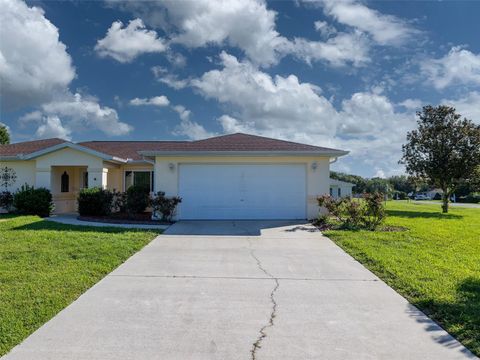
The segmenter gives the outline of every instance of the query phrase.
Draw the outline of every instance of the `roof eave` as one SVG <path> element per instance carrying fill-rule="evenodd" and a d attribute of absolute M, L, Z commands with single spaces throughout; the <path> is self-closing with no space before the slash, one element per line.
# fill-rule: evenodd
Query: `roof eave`
<path fill-rule="evenodd" d="M 139 151 L 138 153 L 145 156 L 312 156 L 329 157 L 329 158 L 347 155 L 350 152 L 338 150 L 334 151 Z"/>
<path fill-rule="evenodd" d="M 90 155 L 98 157 L 106 161 L 111 161 L 121 163 L 126 163 L 128 159 L 124 159 L 107 154 L 76 144 L 69 142 L 65 142 L 50 147 L 39 150 L 29 154 L 23 155 L 21 157 L 22 160 L 29 160 L 34 159 L 40 156 L 48 154 L 52 152 L 66 148 L 70 148 L 79 151 L 84 152 Z"/>

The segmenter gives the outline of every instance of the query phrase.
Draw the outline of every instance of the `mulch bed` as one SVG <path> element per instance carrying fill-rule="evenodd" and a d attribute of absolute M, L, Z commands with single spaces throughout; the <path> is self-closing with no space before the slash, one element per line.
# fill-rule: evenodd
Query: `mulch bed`
<path fill-rule="evenodd" d="M 105 223 L 120 224 L 129 224 L 152 225 L 169 225 L 173 223 L 156 220 L 152 220 L 150 211 L 145 213 L 137 214 L 130 216 L 125 213 L 113 213 L 107 216 L 78 216 L 77 220 L 88 221 Z"/>

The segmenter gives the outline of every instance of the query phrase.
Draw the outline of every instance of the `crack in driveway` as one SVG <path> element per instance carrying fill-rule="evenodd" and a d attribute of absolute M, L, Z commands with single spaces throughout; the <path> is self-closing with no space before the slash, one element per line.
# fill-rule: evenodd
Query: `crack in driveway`
<path fill-rule="evenodd" d="M 253 249 L 251 249 L 250 252 L 251 255 L 255 260 L 259 269 L 275 282 L 275 285 L 270 294 L 270 298 L 272 305 L 272 307 L 269 319 L 266 325 L 263 326 L 259 331 L 259 335 L 255 342 L 252 344 L 251 355 L 251 360 L 256 360 L 257 351 L 261 348 L 261 344 L 264 339 L 267 335 L 266 330 L 269 328 L 274 326 L 274 319 L 276 315 L 277 306 L 278 306 L 274 296 L 280 285 L 279 280 L 266 270 L 262 265 L 260 261 L 256 256 Z"/>

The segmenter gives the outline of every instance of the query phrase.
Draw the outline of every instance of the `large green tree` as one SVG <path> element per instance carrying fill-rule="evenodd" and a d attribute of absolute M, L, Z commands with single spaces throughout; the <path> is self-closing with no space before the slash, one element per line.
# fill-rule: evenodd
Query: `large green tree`
<path fill-rule="evenodd" d="M 435 107 L 429 105 L 423 107 L 422 111 L 417 112 L 418 120 L 418 128 L 407 134 L 407 143 L 402 147 L 403 156 L 399 163 L 405 164 L 407 173 L 443 190 L 442 203 L 443 212 L 448 212 L 448 202 L 451 195 L 459 184 L 465 181 L 470 181 L 478 175 L 477 170 L 480 164 L 480 126 L 456 113 L 454 108 L 442 105 Z"/>
<path fill-rule="evenodd" d="M 10 142 L 10 136 L 9 134 L 6 126 L 2 124 L 0 124 L 0 144 L 9 144 Z"/>

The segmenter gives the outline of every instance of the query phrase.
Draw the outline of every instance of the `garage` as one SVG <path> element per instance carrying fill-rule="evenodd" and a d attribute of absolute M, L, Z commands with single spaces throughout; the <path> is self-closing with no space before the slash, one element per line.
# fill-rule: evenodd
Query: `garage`
<path fill-rule="evenodd" d="M 178 218 L 184 219 L 306 219 L 306 164 L 179 164 L 179 195 L 183 200 L 178 211 Z"/>

